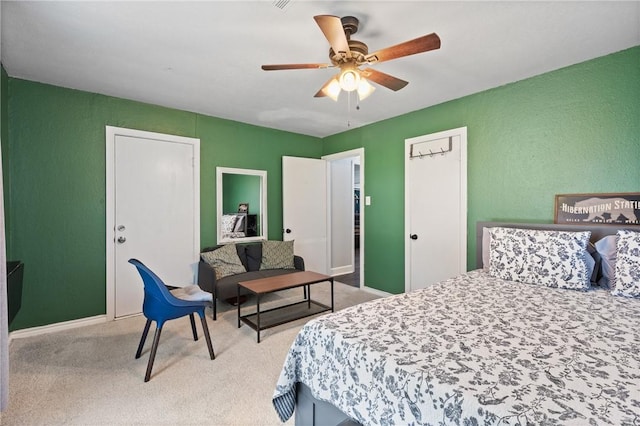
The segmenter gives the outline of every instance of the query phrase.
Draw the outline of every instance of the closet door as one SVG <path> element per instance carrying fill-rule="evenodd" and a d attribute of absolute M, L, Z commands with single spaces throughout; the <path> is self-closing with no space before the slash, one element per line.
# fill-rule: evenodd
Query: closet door
<path fill-rule="evenodd" d="M 434 283 L 457 275 L 466 271 L 466 243 L 467 239 L 466 226 L 467 219 L 466 184 L 466 127 L 405 140 L 405 257 L 405 290 L 409 291 L 428 286 Z"/>

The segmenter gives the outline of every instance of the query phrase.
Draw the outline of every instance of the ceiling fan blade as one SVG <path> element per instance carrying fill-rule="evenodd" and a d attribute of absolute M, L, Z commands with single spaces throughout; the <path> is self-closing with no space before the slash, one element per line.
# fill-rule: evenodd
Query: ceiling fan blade
<path fill-rule="evenodd" d="M 346 35 L 344 31 L 341 19 L 339 17 L 330 15 L 319 15 L 313 17 L 327 39 L 333 50 L 336 54 L 343 53 L 346 58 L 351 58 L 351 53 Z"/>
<path fill-rule="evenodd" d="M 408 83 L 408 82 L 395 77 L 390 75 L 376 70 L 371 68 L 366 68 L 361 71 L 361 75 L 367 79 L 372 81 L 383 86 L 392 90 L 397 91 L 405 87 Z"/>
<path fill-rule="evenodd" d="M 328 83 L 327 83 L 313 96 L 317 98 L 322 97 L 326 97 L 326 95 L 324 91 L 322 90 L 326 87 L 324 86 L 328 86 Z"/>
<path fill-rule="evenodd" d="M 266 71 L 279 70 L 302 69 L 322 69 L 327 68 L 333 66 L 329 64 L 323 64 L 317 63 L 315 64 L 288 64 L 266 65 L 262 65 L 262 69 Z"/>
<path fill-rule="evenodd" d="M 431 50 L 439 49 L 441 44 L 440 39 L 437 34 L 433 33 L 389 47 L 380 50 L 366 56 L 365 60 L 369 63 L 373 63 L 386 61 L 402 57 L 425 52 Z"/>

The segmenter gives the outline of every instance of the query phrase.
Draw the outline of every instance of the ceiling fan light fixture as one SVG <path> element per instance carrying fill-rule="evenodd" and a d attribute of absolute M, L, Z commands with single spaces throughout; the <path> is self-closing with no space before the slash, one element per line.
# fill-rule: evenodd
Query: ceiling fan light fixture
<path fill-rule="evenodd" d="M 360 101 L 364 100 L 366 98 L 370 95 L 375 91 L 375 87 L 368 82 L 365 78 L 361 78 L 359 84 L 358 88 L 357 90 Z"/>
<path fill-rule="evenodd" d="M 339 17 L 331 15 L 316 15 L 314 19 L 330 45 L 329 52 L 330 64 L 314 63 L 267 65 L 261 67 L 264 71 L 281 70 L 339 68 L 340 72 L 315 93 L 314 97 L 329 97 L 337 102 L 339 94 L 342 90 L 349 92 L 357 91 L 360 101 L 369 96 L 376 89 L 365 80 L 369 79 L 381 86 L 394 91 L 398 91 L 406 86 L 408 82 L 371 68 L 360 70 L 359 66 L 388 61 L 437 49 L 441 46 L 440 37 L 435 33 L 429 34 L 369 53 L 369 48 L 365 43 L 351 38 L 358 30 L 359 20 L 352 16 Z M 289 0 L 273 0 L 274 4 L 280 7 L 281 3 L 288 4 Z M 335 88 L 336 83 L 339 88 Z"/>
<path fill-rule="evenodd" d="M 335 101 L 337 101 L 339 95 L 341 91 L 341 87 L 339 81 L 335 78 L 333 78 L 322 90 L 323 93 L 328 97 Z"/>
<path fill-rule="evenodd" d="M 341 89 L 345 91 L 350 92 L 358 89 L 361 80 L 359 72 L 355 69 L 351 68 L 346 68 L 348 69 L 343 70 L 340 76 L 339 80 Z"/>

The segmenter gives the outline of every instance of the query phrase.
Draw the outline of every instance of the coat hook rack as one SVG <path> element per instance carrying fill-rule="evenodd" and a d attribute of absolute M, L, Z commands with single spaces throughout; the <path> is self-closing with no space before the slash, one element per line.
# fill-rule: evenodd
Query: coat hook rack
<path fill-rule="evenodd" d="M 414 154 L 414 148 L 416 144 L 411 145 L 410 152 L 410 159 L 417 158 L 429 157 L 433 157 L 437 155 L 441 155 L 443 156 L 448 153 L 452 151 L 452 137 L 448 137 L 448 148 L 446 149 L 440 146 L 440 150 L 435 152 L 431 149 L 429 149 L 429 153 L 423 153 L 418 150 L 417 154 Z"/>

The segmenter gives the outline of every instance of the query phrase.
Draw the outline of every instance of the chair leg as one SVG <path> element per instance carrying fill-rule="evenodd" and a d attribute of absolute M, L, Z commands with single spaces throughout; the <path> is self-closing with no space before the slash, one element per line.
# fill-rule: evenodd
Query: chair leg
<path fill-rule="evenodd" d="M 157 326 L 155 333 L 151 351 L 148 363 L 145 377 L 144 381 L 147 382 L 149 381 L 154 361 L 156 354 L 160 336 L 162 330 L 161 326 Z"/>
<path fill-rule="evenodd" d="M 195 326 L 195 322 L 194 318 L 193 313 L 188 315 L 190 316 L 189 317 L 193 334 L 194 340 L 195 341 L 199 340 L 198 339 L 197 331 Z"/>
<path fill-rule="evenodd" d="M 217 299 L 214 294 L 212 306 L 213 315 L 213 319 L 214 321 L 217 320 Z"/>
<path fill-rule="evenodd" d="M 206 317 L 203 312 L 203 315 L 201 315 L 201 320 L 203 328 L 203 333 L 205 336 L 205 338 L 209 352 L 211 360 L 215 360 L 215 356 L 210 336 L 208 326 L 206 321 Z"/>
<path fill-rule="evenodd" d="M 144 344 L 146 340 L 151 323 L 151 320 L 147 319 L 139 345 L 136 353 L 135 358 L 136 359 L 140 358 Z"/>

